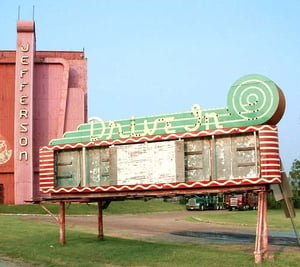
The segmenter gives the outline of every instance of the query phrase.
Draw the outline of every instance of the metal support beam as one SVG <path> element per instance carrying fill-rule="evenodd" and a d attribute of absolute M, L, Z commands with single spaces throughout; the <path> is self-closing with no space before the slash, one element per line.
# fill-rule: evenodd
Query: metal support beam
<path fill-rule="evenodd" d="M 103 212 L 102 201 L 98 201 L 98 240 L 102 240 L 104 239 L 103 228 Z"/>
<path fill-rule="evenodd" d="M 60 203 L 60 214 L 59 219 L 60 235 L 60 244 L 64 245 L 65 243 L 65 203 L 66 202 L 62 201 Z"/>

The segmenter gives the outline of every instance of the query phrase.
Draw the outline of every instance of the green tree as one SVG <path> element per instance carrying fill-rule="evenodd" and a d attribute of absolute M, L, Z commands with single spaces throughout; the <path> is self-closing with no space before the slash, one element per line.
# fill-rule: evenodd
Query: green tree
<path fill-rule="evenodd" d="M 300 160 L 295 159 L 292 165 L 289 175 L 293 193 L 293 197 L 294 207 L 296 208 L 300 208 Z"/>
<path fill-rule="evenodd" d="M 291 179 L 291 184 L 294 190 L 299 191 L 300 185 L 300 160 L 295 159 L 292 164 L 292 166 L 289 175 Z"/>

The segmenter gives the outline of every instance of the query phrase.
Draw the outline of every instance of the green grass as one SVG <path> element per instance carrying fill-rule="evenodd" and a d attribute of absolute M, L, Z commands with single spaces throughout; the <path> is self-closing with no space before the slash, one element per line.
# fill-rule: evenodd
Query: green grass
<path fill-rule="evenodd" d="M 181 211 L 185 210 L 185 206 L 176 204 L 171 202 L 165 202 L 159 199 L 155 199 L 147 201 L 139 200 L 115 201 L 111 202 L 108 208 L 104 210 L 104 214 L 126 214 L 149 213 L 153 212 L 176 211 Z M 45 214 L 45 211 L 38 205 L 0 205 L 0 213 L 7 214 Z M 66 204 L 66 214 L 68 215 L 87 214 L 85 215 L 97 214 L 97 204 L 78 204 Z M 58 214 L 59 210 L 59 204 L 45 204 L 44 206 L 48 209 L 54 214 Z"/>
<path fill-rule="evenodd" d="M 215 223 L 240 227 L 245 227 L 254 228 L 256 227 L 257 211 L 231 211 L 233 212 L 225 211 L 221 211 L 217 213 L 203 212 L 205 213 L 197 212 L 199 213 L 192 212 L 191 216 L 186 218 L 187 220 L 197 222 Z M 284 214 L 283 210 L 268 210 L 267 215 L 268 229 L 273 230 L 293 230 L 290 218 L 286 218 Z M 296 216 L 293 220 L 300 230 L 300 217 Z M 296 210 L 296 214 L 300 212 L 300 210 Z"/>
<path fill-rule="evenodd" d="M 8 216 L 1 213 L 46 213 L 37 205 L 0 205 L 0 253 L 0 257 L 9 257 L 18 261 L 27 263 L 31 266 L 88 266 L 105 266 L 109 267 L 118 266 L 137 266 L 181 267 L 206 266 L 215 267 L 255 266 L 253 252 L 254 244 L 240 246 L 236 245 L 186 244 L 178 244 L 163 242 L 147 242 L 117 238 L 106 236 L 104 241 L 97 241 L 96 233 L 90 233 L 87 229 L 73 228 L 67 225 L 67 244 L 63 246 L 59 244 L 59 231 L 57 225 L 46 223 L 30 222 L 20 216 L 12 215 Z M 190 216 L 185 219 L 195 222 L 217 223 L 241 227 L 256 227 L 256 211 L 238 211 L 230 212 L 226 211 L 214 212 L 189 212 Z M 159 200 L 151 200 L 146 202 L 139 200 L 112 202 L 105 214 L 115 214 L 178 211 L 186 210 L 184 206 Z M 291 247 L 283 247 L 275 252 L 275 262 L 266 261 L 260 266 L 290 267 L 299 266 L 300 258 L 299 248 Z M 292 232 L 290 220 L 285 217 L 282 210 L 268 210 L 268 229 L 287 229 Z M 66 214 L 96 214 L 97 206 L 93 204 L 71 204 L 67 209 Z M 58 204 L 46 205 L 53 213 L 58 213 Z M 299 218 L 295 218 L 296 225 L 300 225 Z"/>
<path fill-rule="evenodd" d="M 224 267 L 228 266 L 232 267 L 237 266 L 254 266 L 254 258 L 252 252 L 253 248 L 247 246 L 242 249 L 229 246 L 196 245 L 168 244 L 164 244 L 153 242 L 146 242 L 116 238 L 106 237 L 104 241 L 97 241 L 95 235 L 79 231 L 67 229 L 67 244 L 64 246 L 58 244 L 58 228 L 54 225 L 39 223 L 33 223 L 14 216 L 0 216 L 1 225 L 0 230 L 1 241 L 0 244 L 0 256 L 10 257 L 20 261 L 28 263 L 32 266 L 70 266 L 74 267 L 78 266 L 111 266 L 164 266 L 168 267 L 185 266 L 189 267 L 196 266 L 220 266 Z M 275 262 L 265 262 L 260 266 L 297 266 L 300 260 L 300 253 L 296 253 L 292 251 L 287 250 L 277 254 Z"/>

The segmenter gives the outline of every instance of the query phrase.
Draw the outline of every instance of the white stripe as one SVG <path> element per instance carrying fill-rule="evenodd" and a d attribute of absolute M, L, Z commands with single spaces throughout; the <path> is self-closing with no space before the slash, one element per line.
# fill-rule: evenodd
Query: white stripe
<path fill-rule="evenodd" d="M 41 177 L 40 175 L 39 180 L 45 180 L 50 179 L 54 180 L 54 175 L 48 175 L 46 176 Z"/>
<path fill-rule="evenodd" d="M 52 157 L 53 155 L 53 153 L 47 152 L 40 152 L 39 157 Z"/>
<path fill-rule="evenodd" d="M 54 161 L 54 158 L 49 158 L 51 159 L 41 159 L 38 161 L 43 162 L 49 162 L 47 161 L 52 162 Z"/>
<path fill-rule="evenodd" d="M 50 167 L 54 168 L 53 164 L 40 164 L 39 167 L 40 165 L 40 169 L 44 169 L 46 167 Z"/>
<path fill-rule="evenodd" d="M 260 141 L 261 146 L 262 145 L 271 144 L 276 144 L 277 146 L 278 142 L 279 141 Z"/>
<path fill-rule="evenodd" d="M 274 156 L 272 157 L 275 159 L 274 157 L 279 157 L 279 150 L 275 148 L 274 150 L 277 150 L 274 152 L 275 151 L 271 151 L 267 152 L 269 151 L 260 152 L 260 155 L 270 156 Z M 271 150 L 269 149 L 264 149 L 267 150 Z"/>
<path fill-rule="evenodd" d="M 40 173 L 40 177 L 47 175 L 54 175 L 54 172 L 50 172 L 46 173 Z"/>
<path fill-rule="evenodd" d="M 278 175 L 262 175 L 263 178 L 279 178 L 282 176 Z"/>
<path fill-rule="evenodd" d="M 40 185 L 45 185 L 43 186 L 47 185 L 51 185 L 49 186 L 53 185 L 53 182 L 49 181 L 51 182 L 40 182 Z"/>
<path fill-rule="evenodd" d="M 271 128 L 273 127 L 268 127 L 272 130 L 267 130 L 263 129 L 259 131 L 260 134 L 271 133 L 272 134 L 277 133 L 276 128 L 277 127 Z"/>
<path fill-rule="evenodd" d="M 260 160 L 262 161 L 275 161 L 280 162 L 280 159 L 277 157 L 273 157 L 275 158 L 264 158 Z M 268 152 L 267 154 L 269 154 Z"/>
<path fill-rule="evenodd" d="M 261 164 L 261 167 L 265 167 L 269 166 L 278 167 L 280 168 L 280 164 L 275 164 L 269 163 L 271 164 Z"/>
<path fill-rule="evenodd" d="M 40 172 L 49 171 L 50 171 L 54 172 L 54 168 L 40 168 Z"/>
<path fill-rule="evenodd" d="M 265 170 L 261 169 L 261 173 L 268 173 L 272 172 L 276 173 L 280 172 L 280 169 L 263 169 Z"/>

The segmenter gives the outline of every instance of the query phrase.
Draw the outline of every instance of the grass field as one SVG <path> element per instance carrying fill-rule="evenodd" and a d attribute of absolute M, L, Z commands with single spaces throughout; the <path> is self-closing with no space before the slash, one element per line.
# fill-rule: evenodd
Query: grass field
<path fill-rule="evenodd" d="M 181 211 L 185 210 L 185 206 L 176 204 L 171 202 L 165 202 L 159 199 L 146 201 L 140 200 L 114 201 L 110 204 L 108 209 L 104 210 L 104 214 L 131 214 L 152 212 L 175 211 Z M 45 214 L 45 211 L 38 205 L 0 205 L 0 214 L 8 213 L 11 214 Z M 72 215 L 81 214 L 85 214 L 89 215 L 93 214 L 97 214 L 97 204 L 76 204 L 66 205 L 66 214 Z M 46 204 L 45 207 L 55 214 L 59 213 L 59 204 Z"/>
<path fill-rule="evenodd" d="M 86 232 L 81 229 L 68 229 L 68 243 L 64 246 L 58 245 L 58 235 L 57 226 L 44 223 L 33 223 L 22 219 L 22 216 L 12 215 L 7 215 L 3 213 L 13 213 L 18 210 L 18 213 L 35 213 L 36 208 L 43 213 L 42 208 L 35 206 L 5 206 L 0 206 L 0 231 L 0 257 L 10 257 L 17 261 L 24 262 L 32 266 L 110 266 L 164 266 L 168 267 L 177 266 L 223 266 L 255 266 L 252 245 L 240 247 L 232 245 L 209 245 L 171 244 L 152 242 L 147 242 L 108 237 L 103 241 L 97 241 L 94 235 Z M 256 222 L 256 212 L 249 212 L 227 212 L 226 216 L 210 212 L 192 212 L 187 219 L 196 222 L 201 221 L 227 224 L 245 227 L 254 227 Z M 146 202 L 140 201 L 128 201 L 112 203 L 106 213 L 135 213 L 183 210 L 185 206 L 155 200 Z M 281 266 L 288 267 L 299 266 L 300 260 L 300 249 L 284 247 L 275 253 L 275 262 L 264 262 L 261 266 Z M 285 218 L 282 211 L 275 211 L 269 210 L 268 215 L 273 229 L 290 229 L 289 220 Z M 96 205 L 72 205 L 67 209 L 67 214 L 96 214 Z M 50 205 L 49 208 L 57 211 L 57 205 Z M 300 223 L 297 218 L 296 224 Z"/>

